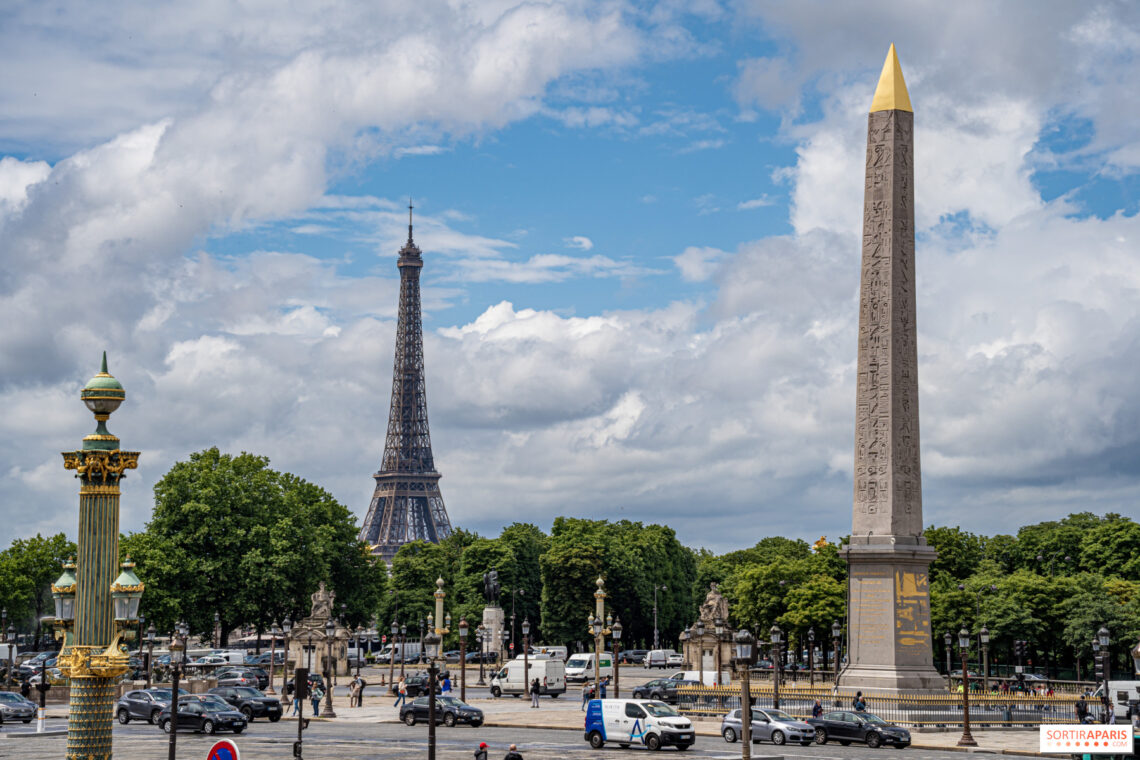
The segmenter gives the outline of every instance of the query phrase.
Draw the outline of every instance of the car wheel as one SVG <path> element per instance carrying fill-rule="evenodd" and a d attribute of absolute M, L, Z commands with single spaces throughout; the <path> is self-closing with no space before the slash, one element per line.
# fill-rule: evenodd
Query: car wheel
<path fill-rule="evenodd" d="M 897 743 L 892 746 L 897 749 L 903 749 L 907 747 L 909 745 Z"/>
<path fill-rule="evenodd" d="M 869 732 L 866 737 L 865 741 L 868 747 L 873 749 L 881 746 L 882 742 L 881 736 L 877 733 L 873 732 Z"/>
<path fill-rule="evenodd" d="M 120 708 L 116 714 L 119 724 L 128 724 L 130 720 L 130 716 L 128 710 L 124 708 Z"/>
<path fill-rule="evenodd" d="M 28 719 L 24 719 L 21 721 L 25 724 L 29 724 L 30 723 L 32 719 L 30 718 L 26 718 Z"/>
<path fill-rule="evenodd" d="M 604 740 L 602 736 L 598 731 L 590 732 L 589 739 L 590 746 L 594 749 L 601 749 L 604 745 Z"/>
<path fill-rule="evenodd" d="M 165 733 L 170 734 L 172 730 L 172 726 L 171 722 L 169 719 L 162 721 L 160 728 Z"/>
<path fill-rule="evenodd" d="M 161 711 L 156 709 L 152 711 L 149 717 L 149 723 L 153 725 L 157 725 L 158 721 Z"/>
<path fill-rule="evenodd" d="M 240 711 L 245 718 L 247 722 L 253 722 L 253 712 L 251 707 L 245 705 Z"/>
<path fill-rule="evenodd" d="M 215 733 L 215 724 L 211 721 L 205 721 L 202 725 L 202 730 L 206 735 L 211 735 Z"/>
<path fill-rule="evenodd" d="M 244 729 L 244 727 L 240 727 L 242 728 L 234 728 L 232 732 L 236 735 L 241 734 Z"/>
<path fill-rule="evenodd" d="M 493 686 L 491 689 L 491 693 L 494 698 L 500 697 L 502 693 L 500 688 L 497 686 Z"/>
<path fill-rule="evenodd" d="M 454 727 L 456 723 L 456 716 L 452 713 L 447 713 L 444 717 L 443 722 L 445 726 L 450 727 Z"/>
<path fill-rule="evenodd" d="M 772 732 L 771 736 L 771 740 L 774 745 L 784 745 L 786 741 L 785 734 L 781 731 L 777 730 Z"/>
<path fill-rule="evenodd" d="M 272 723 L 278 722 L 281 718 L 283 716 L 279 715 L 269 716 L 269 721 Z"/>
<path fill-rule="evenodd" d="M 731 727 L 727 727 L 723 730 L 722 735 L 724 739 L 727 743 L 735 743 L 737 740 L 737 735 L 735 730 Z"/>
<path fill-rule="evenodd" d="M 482 725 L 482 721 L 480 720 L 478 721 L 472 721 L 470 724 L 472 728 L 478 728 Z"/>
<path fill-rule="evenodd" d="M 406 725 L 410 726 L 414 726 L 416 722 L 415 715 L 409 710 L 404 716 L 403 720 Z"/>
<path fill-rule="evenodd" d="M 821 728 L 817 728 L 815 731 L 815 743 L 821 745 L 826 744 L 828 740 L 827 735 L 825 730 Z"/>
<path fill-rule="evenodd" d="M 558 692 L 554 692 L 549 694 L 549 696 L 553 699 L 557 699 L 560 695 Z"/>
<path fill-rule="evenodd" d="M 684 751 L 688 750 L 691 745 L 687 744 L 677 744 L 676 747 L 678 751 Z"/>
<path fill-rule="evenodd" d="M 645 739 L 645 744 L 650 751 L 656 751 L 660 749 L 660 737 L 656 734 L 650 734 Z"/>

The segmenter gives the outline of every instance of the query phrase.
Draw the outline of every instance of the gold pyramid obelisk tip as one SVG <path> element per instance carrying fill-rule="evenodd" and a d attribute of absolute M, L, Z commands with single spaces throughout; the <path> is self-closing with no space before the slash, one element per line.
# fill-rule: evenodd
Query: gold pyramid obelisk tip
<path fill-rule="evenodd" d="M 889 49 L 874 96 L 870 111 L 871 113 L 889 110 L 913 111 L 906 86 L 893 42 Z"/>

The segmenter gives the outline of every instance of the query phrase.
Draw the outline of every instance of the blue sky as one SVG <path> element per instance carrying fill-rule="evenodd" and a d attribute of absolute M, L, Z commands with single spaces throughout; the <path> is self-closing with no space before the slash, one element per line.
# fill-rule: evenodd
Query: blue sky
<path fill-rule="evenodd" d="M 205 446 L 254 451 L 325 487 L 362 517 L 386 428 L 398 272 L 409 195 L 414 197 L 417 241 L 425 252 L 425 345 L 433 444 L 452 523 L 490 534 L 522 515 L 546 529 L 557 514 L 668 522 L 688 544 L 726 551 L 775 533 L 806 538 L 843 535 L 850 527 L 856 309 L 866 113 L 888 44 L 896 43 L 915 108 L 921 410 L 926 521 L 992 533 L 1081 510 L 1136 512 L 1140 398 L 1134 382 L 1140 338 L 1140 263 L 1136 257 L 1140 107 L 1134 98 L 1140 30 L 1135 6 L 1121 2 L 978 5 L 795 2 L 513 2 L 290 5 L 206 3 L 176 10 L 127 1 L 110 6 L 14 4 L 0 25 L 0 229 L 0 313 L 13 328 L 0 337 L 0 364 L 11 410 L 0 423 L 2 522 L 12 535 L 75 530 L 75 485 L 57 459 L 91 427 L 76 394 L 105 347 L 129 397 L 110 427 L 144 457 L 123 495 L 123 527 L 138 530 L 150 514 L 150 488 L 172 463 Z"/>

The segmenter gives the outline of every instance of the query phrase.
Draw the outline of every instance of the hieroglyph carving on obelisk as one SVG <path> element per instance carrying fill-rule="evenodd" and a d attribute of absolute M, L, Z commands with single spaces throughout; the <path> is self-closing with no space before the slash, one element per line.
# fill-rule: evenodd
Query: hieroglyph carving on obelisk
<path fill-rule="evenodd" d="M 925 542 L 923 531 L 919 432 L 915 281 L 913 154 L 913 112 L 893 44 L 889 51 L 869 114 L 866 164 L 857 375 L 853 529 L 850 543 L 843 553 L 849 564 L 848 662 L 840 680 L 843 685 L 899 690 L 945 688 L 940 675 L 934 670 L 929 605 L 928 569 L 936 554 Z"/>

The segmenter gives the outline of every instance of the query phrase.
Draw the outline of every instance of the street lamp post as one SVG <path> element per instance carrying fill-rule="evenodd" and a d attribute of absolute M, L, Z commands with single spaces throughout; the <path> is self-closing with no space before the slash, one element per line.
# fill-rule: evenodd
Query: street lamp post
<path fill-rule="evenodd" d="M 747 629 L 742 629 L 735 634 L 734 639 L 736 650 L 735 664 L 741 671 L 741 710 L 742 728 L 741 732 L 742 750 L 742 760 L 750 760 L 752 739 L 751 732 L 751 703 L 750 686 L 751 666 L 755 659 L 754 639 Z"/>
<path fill-rule="evenodd" d="M 988 649 L 990 638 L 990 633 L 987 627 L 983 625 L 979 633 L 979 638 L 982 648 L 983 670 L 983 693 L 988 694 L 989 690 L 988 685 Z"/>
<path fill-rule="evenodd" d="M 948 689 L 952 690 L 951 675 L 951 653 L 953 637 L 950 632 L 945 632 L 943 637 L 945 646 L 946 660 L 946 668 Z"/>
<path fill-rule="evenodd" d="M 399 628 L 401 647 L 400 645 L 401 675 L 401 680 L 403 680 L 405 676 L 405 662 L 406 658 L 405 654 L 406 640 L 406 633 L 407 629 L 406 624 L 402 623 Z"/>
<path fill-rule="evenodd" d="M 355 640 L 356 644 L 355 648 L 356 652 L 356 677 L 359 678 L 360 674 L 362 656 L 361 655 L 360 643 L 361 639 L 361 634 L 364 630 L 362 625 L 358 624 L 355 630 Z M 365 640 L 367 641 L 367 635 Z"/>
<path fill-rule="evenodd" d="M 698 643 L 697 651 L 699 663 L 699 672 L 700 674 L 699 681 L 702 687 L 705 685 L 704 678 L 704 644 L 705 624 L 703 619 L 698 619 L 695 626 Z"/>
<path fill-rule="evenodd" d="M 9 656 L 6 677 L 6 688 L 11 690 L 11 682 L 12 672 L 14 668 L 14 655 L 15 645 L 8 647 Z M 10 624 L 6 630 L 6 640 L 10 643 L 14 642 L 15 630 L 13 625 Z"/>
<path fill-rule="evenodd" d="M 613 644 L 614 682 L 614 698 L 620 698 L 620 659 L 619 657 L 621 637 L 623 632 L 623 628 L 618 617 L 611 627 L 611 635 Z"/>
<path fill-rule="evenodd" d="M 838 620 L 834 620 L 831 630 L 833 641 L 833 651 L 832 655 L 833 659 L 834 671 L 833 683 L 838 683 L 838 677 L 841 659 L 840 642 L 842 634 L 842 627 Z"/>
<path fill-rule="evenodd" d="M 290 637 L 293 624 L 290 617 L 286 616 L 282 622 L 283 644 L 282 684 L 282 694 L 285 695 L 286 686 L 286 682 L 288 678 L 289 656 L 289 651 Z"/>
<path fill-rule="evenodd" d="M 465 702 L 466 696 L 465 686 L 466 682 L 465 676 L 466 672 L 466 642 L 469 629 L 465 616 L 462 616 L 458 625 L 460 644 L 460 673 L 461 701 Z"/>
<path fill-rule="evenodd" d="M 1110 679 L 1110 669 L 1111 665 L 1110 650 L 1111 639 L 1110 638 L 1110 632 L 1106 626 L 1102 625 L 1097 634 L 1097 638 L 1100 645 L 1102 661 L 1103 680 L 1105 684 L 1104 694 L 1108 696 L 1108 689 L 1107 685 Z"/>
<path fill-rule="evenodd" d="M 513 657 L 515 654 L 515 632 L 516 610 L 516 595 L 525 595 L 525 589 L 514 589 L 511 591 L 512 605 L 512 609 L 510 619 L 510 652 Z"/>
<path fill-rule="evenodd" d="M 654 585 L 654 628 L 653 649 L 660 649 L 659 641 L 658 622 L 658 599 L 657 595 L 659 590 L 664 591 L 668 591 L 668 586 L 663 584 L 659 586 Z"/>
<path fill-rule="evenodd" d="M 390 626 L 391 642 L 389 649 L 389 659 L 390 663 L 389 674 L 389 679 L 390 693 L 395 693 L 396 687 L 394 676 L 394 668 L 397 649 L 397 638 L 399 634 L 399 625 L 394 618 Z"/>
<path fill-rule="evenodd" d="M 172 671 L 172 685 L 169 727 L 168 760 L 176 760 L 176 737 L 178 729 L 179 679 L 184 667 L 184 659 L 188 628 L 185 622 L 178 622 L 175 627 L 169 646 Z"/>
<path fill-rule="evenodd" d="M 481 623 L 476 629 L 475 636 L 479 651 L 479 662 L 480 668 L 479 679 L 476 684 L 479 686 L 485 686 L 484 673 L 485 647 L 486 635 L 487 630 Z"/>
<path fill-rule="evenodd" d="M 332 698 L 333 694 L 332 678 L 335 673 L 335 662 L 333 658 L 333 647 L 336 636 L 336 622 L 331 616 L 325 623 L 326 652 L 324 672 L 326 689 L 325 716 L 331 718 L 337 717 L 334 710 Z"/>
<path fill-rule="evenodd" d="M 530 626 L 528 618 L 524 618 L 522 625 L 524 661 L 524 695 L 531 698 L 531 690 L 529 678 L 529 636 Z"/>
<path fill-rule="evenodd" d="M 271 622 L 271 628 L 270 632 L 271 638 L 271 651 L 269 677 L 267 688 L 265 692 L 266 695 L 276 695 L 273 685 L 275 678 L 275 665 L 276 643 L 277 639 L 281 634 L 281 630 L 276 620 Z"/>
<path fill-rule="evenodd" d="M 221 649 L 221 629 L 220 614 L 215 610 L 214 617 L 214 646 Z"/>
<path fill-rule="evenodd" d="M 153 661 L 153 650 L 157 631 L 153 622 L 148 627 L 146 636 L 148 648 L 146 667 L 146 683 L 145 688 L 150 690 L 152 677 Z"/>
<path fill-rule="evenodd" d="M 720 659 L 721 640 L 724 630 L 724 621 L 721 617 L 714 618 L 714 628 L 716 639 L 714 646 L 714 665 L 716 674 L 713 680 L 715 685 L 719 685 L 722 665 Z"/>
<path fill-rule="evenodd" d="M 779 626 L 774 624 L 769 631 L 773 652 L 773 658 L 775 667 L 773 680 L 774 682 L 774 690 L 773 707 L 778 710 L 780 706 L 779 699 L 779 690 L 782 667 L 782 663 L 781 646 L 783 633 Z"/>
<path fill-rule="evenodd" d="M 971 633 L 964 627 L 959 630 L 959 644 L 961 652 L 962 667 L 963 673 L 962 677 L 963 687 L 963 714 L 964 722 L 963 733 L 957 744 L 961 746 L 977 746 L 977 743 L 972 736 L 970 728 L 969 696 L 968 654 L 971 641 Z"/>
<path fill-rule="evenodd" d="M 428 760 L 436 760 L 436 696 L 435 692 L 438 675 L 438 659 L 440 655 L 443 636 L 450 633 L 450 615 L 444 615 L 444 599 L 446 595 L 443 590 L 444 584 L 442 577 L 438 577 L 436 582 L 437 590 L 433 593 L 435 604 L 435 616 L 428 615 L 428 627 L 424 642 L 427 647 L 429 668 L 428 691 L 429 706 L 428 725 L 429 737 Z M 437 620 L 443 627 L 435 626 Z"/>
<path fill-rule="evenodd" d="M 598 690 L 596 696 L 600 696 L 600 662 L 604 646 L 604 636 L 611 632 L 606 623 L 611 621 L 605 621 L 605 600 L 607 595 L 604 590 L 604 580 L 600 576 L 596 581 L 597 588 L 594 593 L 595 601 L 595 613 L 588 617 L 588 629 L 595 639 L 595 686 Z"/>
<path fill-rule="evenodd" d="M 809 665 L 809 685 L 814 688 L 814 659 L 815 637 L 814 627 L 809 627 L 807 638 L 809 643 L 808 651 Z"/>
<path fill-rule="evenodd" d="M 82 389 L 80 396 L 97 421 L 96 431 L 84 438 L 81 449 L 62 453 L 64 469 L 75 471 L 80 481 L 78 551 L 73 595 L 75 612 L 73 625 L 63 633 L 63 643 L 58 658 L 60 670 L 71 684 L 66 756 L 100 760 L 110 760 L 112 753 L 112 721 L 116 682 L 129 668 L 129 658 L 124 644 L 137 618 L 137 609 L 128 621 L 113 611 L 112 598 L 119 552 L 119 513 L 120 483 L 127 469 L 137 469 L 139 453 L 120 450 L 120 440 L 107 429 L 107 420 L 126 398 L 122 384 L 108 373 L 105 352 L 101 369 Z M 137 592 L 142 593 L 142 583 L 137 583 Z"/>
<path fill-rule="evenodd" d="M 1057 558 L 1063 554 L 1063 551 L 1059 551 L 1051 554 L 1048 559 L 1050 573 L 1050 577 L 1052 577 L 1054 572 L 1054 564 Z M 1036 557 L 1037 562 L 1042 563 L 1046 561 L 1046 557 L 1039 553 Z M 1066 555 L 1062 558 L 1064 562 L 1068 563 L 1072 561 L 1071 556 Z"/>
<path fill-rule="evenodd" d="M 501 639 L 498 644 L 500 656 L 497 658 L 500 663 L 505 662 L 507 658 L 502 656 L 504 654 L 508 652 L 508 646 L 512 632 L 504 628 L 501 633 Z"/>

